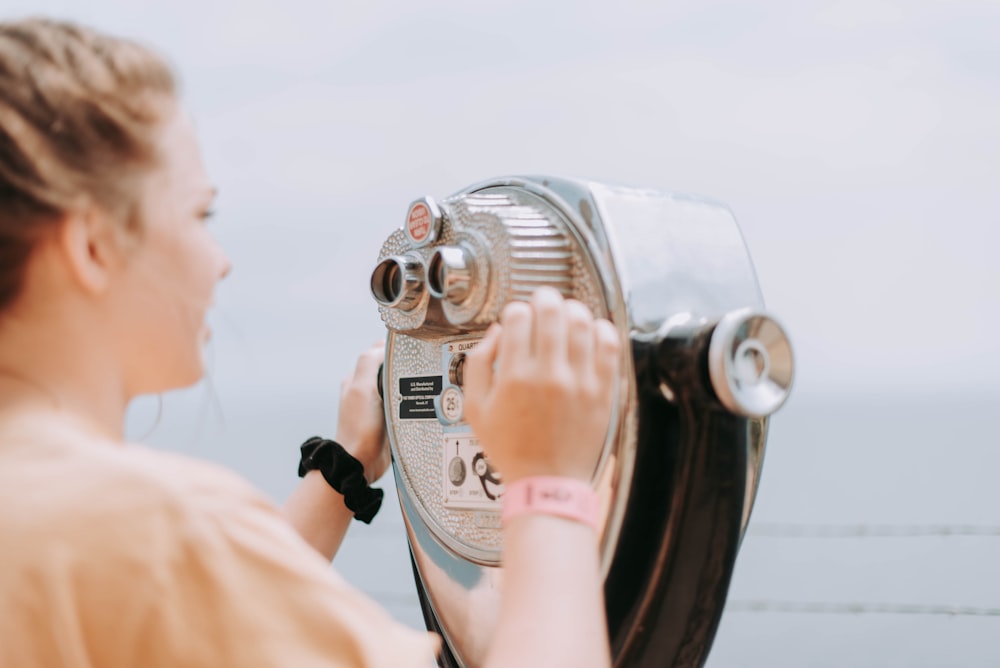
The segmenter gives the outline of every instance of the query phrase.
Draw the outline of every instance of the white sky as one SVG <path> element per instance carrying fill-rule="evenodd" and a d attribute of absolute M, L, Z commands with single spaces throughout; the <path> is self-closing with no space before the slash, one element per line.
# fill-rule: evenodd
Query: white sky
<path fill-rule="evenodd" d="M 153 400 L 133 411 L 130 435 L 223 461 L 279 500 L 295 485 L 296 444 L 312 433 L 332 434 L 339 383 L 361 348 L 385 334 L 366 285 L 379 248 L 413 199 L 426 193 L 441 198 L 473 182 L 510 173 L 548 173 L 709 195 L 729 203 L 741 223 L 770 309 L 788 325 L 799 369 L 792 401 L 773 424 L 756 518 L 771 521 L 991 523 L 997 507 L 989 400 L 967 401 L 967 393 L 1000 392 L 1000 0 L 791 1 L 685 0 L 552 1 L 208 0 L 0 0 L 0 17 L 42 13 L 76 19 L 157 45 L 177 64 L 221 196 L 214 228 L 236 263 L 213 316 L 211 391 L 172 394 L 160 420 Z M 988 583 L 998 550 L 984 541 L 775 543 L 750 537 L 743 547 L 732 594 L 734 599 L 857 600 L 994 605 Z M 944 665 L 996 654 L 983 620 L 861 615 L 726 615 L 713 655 L 712 665 L 812 665 L 822 655 L 831 664 Z M 337 568 L 369 592 L 411 592 L 399 512 L 389 503 L 374 532 L 350 540 Z M 212 425 L 217 399 L 225 418 Z"/>
<path fill-rule="evenodd" d="M 401 222 L 408 201 L 427 193 L 441 198 L 480 179 L 512 173 L 548 173 L 709 195 L 730 203 L 742 225 L 769 307 L 787 325 L 797 352 L 799 394 L 1000 391 L 1000 261 L 1000 3 L 993 1 L 703 2 L 344 2 L 245 0 L 240 2 L 0 0 L 3 17 L 42 13 L 70 17 L 154 44 L 176 63 L 185 85 L 185 100 L 197 118 L 210 170 L 222 190 L 216 229 L 237 267 L 220 292 L 213 350 L 215 384 L 223 396 L 315 389 L 333 396 L 356 351 L 383 333 L 366 283 L 382 240 Z"/>

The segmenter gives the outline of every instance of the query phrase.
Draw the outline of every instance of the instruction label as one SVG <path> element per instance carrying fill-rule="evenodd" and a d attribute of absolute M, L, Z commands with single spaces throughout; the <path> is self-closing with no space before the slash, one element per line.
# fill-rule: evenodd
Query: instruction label
<path fill-rule="evenodd" d="M 399 419 L 436 419 L 436 414 L 434 406 L 434 399 L 442 390 L 443 380 L 441 376 L 423 376 L 399 378 L 399 392 L 404 397 L 399 404 Z"/>
<path fill-rule="evenodd" d="M 442 376 L 426 376 L 422 377 L 399 378 L 399 390 L 401 395 L 406 396 L 435 396 L 441 392 L 442 386 Z"/>
<path fill-rule="evenodd" d="M 484 454 L 478 438 L 472 434 L 451 434 L 445 436 L 444 443 L 443 471 L 444 501 L 445 508 L 457 510 L 489 510 L 499 512 L 501 508 L 501 499 L 504 489 L 499 474 L 493 470 Z"/>

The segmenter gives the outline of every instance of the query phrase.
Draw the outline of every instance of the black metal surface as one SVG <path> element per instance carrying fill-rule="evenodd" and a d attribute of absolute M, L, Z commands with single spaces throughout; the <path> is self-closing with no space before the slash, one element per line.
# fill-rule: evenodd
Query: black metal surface
<path fill-rule="evenodd" d="M 703 666 L 721 617 L 740 540 L 740 525 L 745 493 L 749 423 L 718 408 L 703 378 L 703 348 L 695 338 L 683 345 L 671 341 L 668 359 L 677 389 L 674 401 L 668 401 L 659 387 L 665 371 L 658 359 L 662 343 L 634 343 L 640 410 L 637 460 L 623 528 L 605 587 L 608 624 L 615 666 L 633 668 Z"/>

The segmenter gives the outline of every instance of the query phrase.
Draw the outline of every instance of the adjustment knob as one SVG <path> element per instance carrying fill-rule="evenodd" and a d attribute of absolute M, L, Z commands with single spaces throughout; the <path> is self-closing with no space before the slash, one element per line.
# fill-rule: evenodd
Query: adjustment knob
<path fill-rule="evenodd" d="M 752 418 L 764 417 L 776 411 L 788 398 L 793 378 L 794 366 L 792 350 L 788 337 L 779 323 L 770 316 L 747 309 L 728 313 L 719 321 L 711 335 L 708 352 L 708 367 L 712 388 L 722 404 L 733 413 Z"/>

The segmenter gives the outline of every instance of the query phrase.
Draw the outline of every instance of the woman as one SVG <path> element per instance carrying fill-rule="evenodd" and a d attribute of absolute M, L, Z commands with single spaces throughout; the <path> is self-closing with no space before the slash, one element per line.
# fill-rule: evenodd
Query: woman
<path fill-rule="evenodd" d="M 123 442 L 123 419 L 131 398 L 191 385 L 203 374 L 202 345 L 210 334 L 204 320 L 216 284 L 229 271 L 229 261 L 205 227 L 214 192 L 201 161 L 191 122 L 178 104 L 172 72 L 155 54 L 133 43 L 59 21 L 0 22 L 0 495 L 0 666 L 424 666 L 432 664 L 438 638 L 402 627 L 328 569 L 353 514 L 318 469 L 308 472 L 281 512 L 236 476 L 214 466 Z M 467 363 L 467 416 L 510 489 L 545 482 L 579 495 L 608 425 L 619 351 L 615 329 L 551 290 L 539 290 L 531 304 L 511 304 Z M 593 518 L 527 504 L 505 507 L 505 581 L 500 617 L 486 666 L 584 666 L 609 664 Z M 369 482 L 381 476 L 389 465 L 374 379 L 383 352 L 377 347 L 365 353 L 343 388 L 336 439 L 360 463 Z"/>

